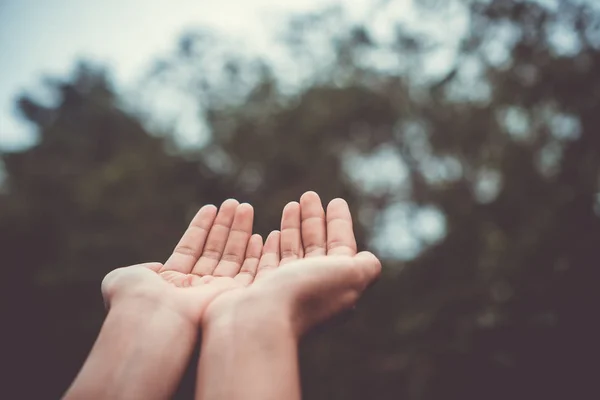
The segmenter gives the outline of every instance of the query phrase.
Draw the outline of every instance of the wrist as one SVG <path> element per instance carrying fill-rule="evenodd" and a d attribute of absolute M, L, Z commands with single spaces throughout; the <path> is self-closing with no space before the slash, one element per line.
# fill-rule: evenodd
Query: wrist
<path fill-rule="evenodd" d="M 261 292 L 248 289 L 243 295 L 225 296 L 217 299 L 209 305 L 202 321 L 202 331 L 217 330 L 242 329 L 249 334 L 277 333 L 285 335 L 297 340 L 299 336 L 299 332 L 294 323 L 292 308 L 290 304 L 282 299 L 267 295 Z"/>
<path fill-rule="evenodd" d="M 84 366 L 65 398 L 111 398 L 125 397 L 168 398 L 174 391 L 192 352 L 197 336 L 196 327 L 176 312 L 163 305 L 145 301 L 120 301 L 112 305 L 96 342 Z M 154 390 L 149 390 L 148 382 L 154 382 Z"/>
<path fill-rule="evenodd" d="M 296 398 L 295 393 L 300 393 L 297 361 L 298 337 L 289 316 L 288 307 L 282 305 L 282 299 L 267 298 L 264 293 L 254 293 L 249 289 L 247 294 L 225 297 L 210 306 L 203 323 L 201 355 L 199 362 L 196 398 L 259 399 Z"/>
<path fill-rule="evenodd" d="M 145 298 L 132 298 L 113 303 L 108 311 L 107 320 L 112 316 L 123 323 L 132 326 L 139 326 L 139 330 L 150 329 L 150 330 L 163 328 L 156 325 L 155 321 L 163 321 L 171 326 L 175 326 L 186 331 L 196 331 L 198 328 L 198 324 L 175 307 L 170 305 L 167 301 L 161 299 Z"/>
<path fill-rule="evenodd" d="M 110 301 L 108 309 L 108 316 L 115 315 L 126 315 L 129 322 L 142 325 L 147 324 L 153 319 L 167 320 L 171 325 L 175 325 L 187 331 L 198 331 L 198 320 L 193 318 L 193 316 L 180 306 L 174 303 L 172 297 L 164 294 L 156 295 L 150 293 L 147 295 L 139 295 L 137 294 L 114 298 Z"/>

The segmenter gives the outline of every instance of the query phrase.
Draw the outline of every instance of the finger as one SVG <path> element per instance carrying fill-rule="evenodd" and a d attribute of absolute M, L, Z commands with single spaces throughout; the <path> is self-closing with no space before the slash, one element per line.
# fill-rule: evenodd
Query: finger
<path fill-rule="evenodd" d="M 213 205 L 206 205 L 200 209 L 193 219 L 169 258 L 161 269 L 163 271 L 169 270 L 182 272 L 186 274 L 191 272 L 202 252 L 211 227 L 215 219 L 217 212 L 217 208 Z"/>
<path fill-rule="evenodd" d="M 358 268 L 364 269 L 365 273 L 365 280 L 363 283 L 364 287 L 368 286 L 376 280 L 380 276 L 382 267 L 380 260 L 372 253 L 367 251 L 359 252 L 354 258 L 355 264 Z"/>
<path fill-rule="evenodd" d="M 262 237 L 257 234 L 251 236 L 246 251 L 245 259 L 239 272 L 234 279 L 246 286 L 252 283 L 256 275 L 263 248 L 263 244 Z"/>
<path fill-rule="evenodd" d="M 206 275 L 211 274 L 220 260 L 224 250 L 236 210 L 239 204 L 235 199 L 229 199 L 223 202 L 211 228 L 201 255 L 191 272 L 198 275 Z"/>
<path fill-rule="evenodd" d="M 220 260 L 212 275 L 217 276 L 234 277 L 239 271 L 245 258 L 248 242 L 252 234 L 252 230 L 254 211 L 250 204 L 244 203 L 237 207 L 226 244 Z"/>
<path fill-rule="evenodd" d="M 263 247 L 263 251 L 259 263 L 255 280 L 263 278 L 265 274 L 267 274 L 278 267 L 280 262 L 280 236 L 281 236 L 279 231 L 273 231 L 268 236 Z"/>
<path fill-rule="evenodd" d="M 343 199 L 338 198 L 331 201 L 328 206 L 326 215 L 327 223 L 327 255 L 343 255 L 354 256 L 357 251 L 357 247 L 352 224 L 352 219 L 348 205 Z"/>
<path fill-rule="evenodd" d="M 326 254 L 326 241 L 327 233 L 326 228 L 325 213 L 319 196 L 314 192 L 307 192 L 300 198 L 301 222 L 301 238 L 304 250 L 304 257 L 321 256 Z"/>
<path fill-rule="evenodd" d="M 303 251 L 301 237 L 301 213 L 299 203 L 295 202 L 290 202 L 285 206 L 282 214 L 281 227 L 281 233 L 280 248 L 281 260 L 279 265 L 283 265 L 288 262 L 296 260 L 303 257 Z"/>

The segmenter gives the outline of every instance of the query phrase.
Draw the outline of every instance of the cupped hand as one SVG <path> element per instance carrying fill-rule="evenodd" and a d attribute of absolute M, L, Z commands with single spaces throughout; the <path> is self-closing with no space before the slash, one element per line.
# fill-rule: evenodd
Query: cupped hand
<path fill-rule="evenodd" d="M 378 277 L 381 267 L 379 260 L 369 252 L 358 253 L 352 223 L 352 219 L 347 203 L 341 199 L 331 200 L 325 213 L 318 194 L 308 191 L 300 198 L 300 203 L 294 202 L 287 204 L 283 211 L 280 231 L 273 231 L 267 239 L 253 281 L 244 289 L 222 293 L 212 301 L 204 315 L 203 324 L 209 324 L 234 314 L 256 319 L 271 318 L 288 321 L 295 334 L 300 335 L 316 324 L 355 304 L 366 287 Z"/>
<path fill-rule="evenodd" d="M 157 307 L 169 308 L 194 324 L 199 323 L 206 308 L 212 300 L 225 291 L 245 287 L 253 281 L 262 251 L 263 244 L 260 235 L 252 235 L 253 209 L 249 204 L 239 204 L 236 200 L 230 199 L 224 202 L 218 211 L 215 206 L 209 205 L 202 207 L 194 218 L 170 257 L 164 264 L 156 262 L 130 266 L 117 269 L 109 273 L 102 282 L 102 291 L 105 303 L 109 308 L 116 303 L 143 301 L 153 302 Z"/>

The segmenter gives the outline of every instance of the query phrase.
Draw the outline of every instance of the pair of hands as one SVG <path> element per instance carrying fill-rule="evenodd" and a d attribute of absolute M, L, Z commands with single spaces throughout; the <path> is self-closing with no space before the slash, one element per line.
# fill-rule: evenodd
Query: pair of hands
<path fill-rule="evenodd" d="M 212 204 L 199 210 L 168 260 L 164 263 L 147 263 L 117 269 L 107 275 L 102 284 L 102 291 L 107 307 L 128 303 L 149 302 L 155 307 L 170 310 L 195 327 L 203 327 L 241 313 L 249 317 L 263 318 L 267 316 L 288 323 L 293 333 L 298 336 L 316 324 L 353 305 L 367 286 L 379 275 L 381 267 L 379 260 L 369 252 L 357 253 L 351 215 L 347 203 L 341 199 L 330 201 L 326 213 L 317 194 L 307 191 L 299 201 L 287 204 L 283 211 L 280 231 L 273 231 L 263 244 L 261 236 L 252 234 L 254 212 L 250 204 L 240 204 L 234 199 L 225 200 L 218 211 Z"/>

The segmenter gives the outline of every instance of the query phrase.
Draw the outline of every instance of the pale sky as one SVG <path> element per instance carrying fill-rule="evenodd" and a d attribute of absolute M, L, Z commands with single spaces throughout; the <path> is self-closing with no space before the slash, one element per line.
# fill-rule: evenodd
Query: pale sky
<path fill-rule="evenodd" d="M 428 20 L 417 13 L 411 5 L 415 0 L 397 0 L 386 3 L 374 0 L 189 0 L 0 0 L 0 149 L 17 149 L 32 142 L 31 127 L 19 118 L 15 110 L 15 98 L 24 91 L 39 93 L 43 76 L 63 77 L 69 74 L 77 60 L 86 59 L 107 66 L 119 89 L 125 89 L 143 76 L 155 58 L 173 48 L 182 33 L 193 27 L 208 27 L 232 39 L 240 39 L 247 48 L 262 53 L 268 53 L 276 31 L 290 14 L 319 10 L 331 5 L 342 4 L 350 19 L 362 20 L 374 4 L 387 4 L 379 7 L 380 14 L 369 27 L 374 35 L 393 36 L 393 25 L 398 22 L 429 32 L 437 30 L 441 39 L 448 42 L 450 51 L 458 42 L 460 34 L 449 35 L 448 23 L 441 25 L 439 20 Z M 458 34 L 466 25 L 466 19 L 459 17 L 453 19 L 453 26 L 458 27 Z M 430 63 L 434 69 L 447 63 L 448 55 L 441 54 L 441 58 Z"/>
<path fill-rule="evenodd" d="M 190 27 L 203 26 L 215 28 L 229 36 L 242 38 L 251 46 L 264 47 L 274 28 L 287 13 L 315 10 L 334 2 L 326 0 L 223 0 L 216 1 L 200 0 L 104 0 L 100 1 L 84 0 L 0 0 L 0 148 L 16 148 L 28 143 L 31 137 L 30 128 L 17 118 L 14 107 L 15 97 L 24 90 L 39 89 L 42 76 L 47 75 L 63 76 L 70 72 L 75 61 L 83 58 L 101 62 L 109 66 L 118 84 L 126 84 L 141 76 L 155 56 L 173 47 L 180 34 Z M 369 1 L 363 0 L 352 0 L 352 8 L 357 10 Z"/>

